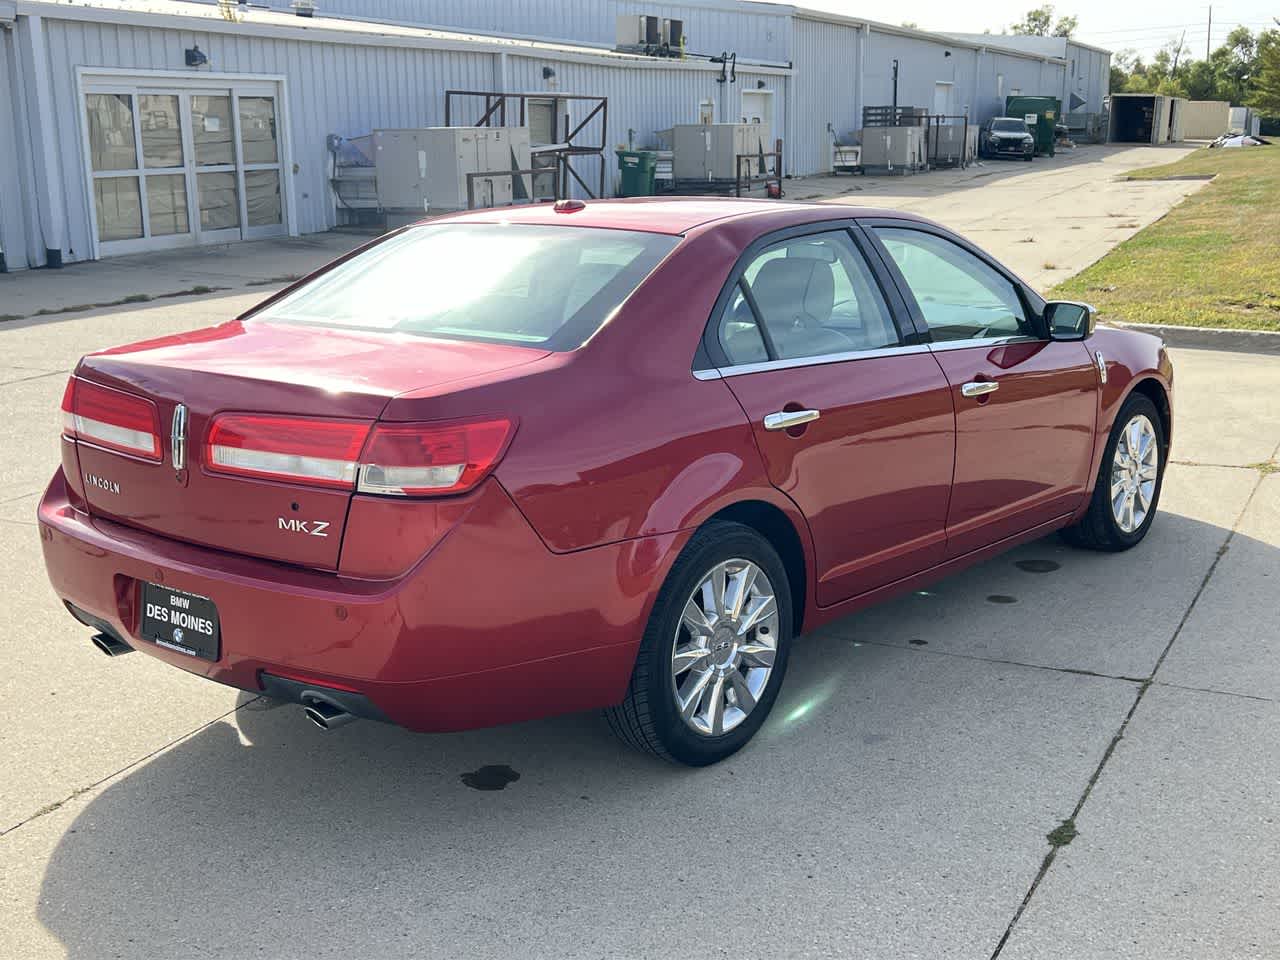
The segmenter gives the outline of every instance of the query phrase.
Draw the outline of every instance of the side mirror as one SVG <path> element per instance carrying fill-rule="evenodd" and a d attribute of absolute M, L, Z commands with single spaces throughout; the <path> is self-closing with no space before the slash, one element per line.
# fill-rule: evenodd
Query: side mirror
<path fill-rule="evenodd" d="M 1078 341 L 1086 339 L 1093 334 L 1096 326 L 1096 318 L 1095 309 L 1089 304 L 1070 301 L 1050 301 L 1045 306 L 1043 316 L 1049 332 L 1050 339 L 1061 341 Z"/>

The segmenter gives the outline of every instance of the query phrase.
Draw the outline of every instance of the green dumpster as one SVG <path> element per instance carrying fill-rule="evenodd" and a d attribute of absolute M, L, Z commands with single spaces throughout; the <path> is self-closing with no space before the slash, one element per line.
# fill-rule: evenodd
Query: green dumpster
<path fill-rule="evenodd" d="M 655 175 L 657 154 L 653 151 L 616 151 L 621 180 L 619 196 L 628 197 L 653 196 L 655 192 Z"/>
<path fill-rule="evenodd" d="M 1034 96 L 1012 95 L 1006 99 L 1006 116 L 1028 119 L 1028 128 L 1036 143 L 1035 155 L 1047 155 L 1051 157 L 1055 155 L 1055 127 L 1061 116 L 1061 102 L 1057 98 L 1046 96 Z M 1034 122 L 1029 121 L 1034 115 Z"/>

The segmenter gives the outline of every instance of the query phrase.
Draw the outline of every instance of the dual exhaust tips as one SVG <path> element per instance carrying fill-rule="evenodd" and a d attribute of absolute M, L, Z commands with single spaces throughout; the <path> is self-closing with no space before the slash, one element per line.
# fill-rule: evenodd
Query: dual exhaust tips
<path fill-rule="evenodd" d="M 329 731 L 345 725 L 357 718 L 339 706 L 318 696 L 312 691 L 308 690 L 303 693 L 301 698 L 304 704 L 304 714 L 309 721 L 322 730 Z M 117 637 L 101 631 L 91 637 L 92 644 L 100 651 L 110 657 L 117 657 L 132 652 L 134 648 Z"/>

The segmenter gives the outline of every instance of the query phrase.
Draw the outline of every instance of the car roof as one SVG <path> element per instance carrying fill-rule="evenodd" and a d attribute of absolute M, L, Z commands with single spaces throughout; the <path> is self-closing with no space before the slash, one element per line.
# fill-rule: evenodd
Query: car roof
<path fill-rule="evenodd" d="M 770 228 L 829 219 L 847 219 L 862 216 L 885 216 L 887 211 L 836 204 L 799 203 L 760 199 L 704 197 L 681 198 L 637 198 L 589 201 L 571 211 L 559 212 L 551 202 L 463 212 L 448 219 L 452 222 L 537 224 L 634 230 L 672 235 L 680 235 L 709 224 L 759 217 L 771 219 Z M 914 215 L 894 212 L 894 216 L 910 219 L 920 219 Z"/>

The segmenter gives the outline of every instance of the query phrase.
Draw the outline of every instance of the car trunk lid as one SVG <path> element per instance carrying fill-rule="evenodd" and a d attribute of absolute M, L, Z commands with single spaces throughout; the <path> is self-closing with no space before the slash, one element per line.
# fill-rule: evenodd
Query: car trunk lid
<path fill-rule="evenodd" d="M 117 443 L 90 437 L 77 443 L 79 463 L 90 513 L 159 534 L 220 549 L 323 569 L 336 569 L 352 491 L 349 485 L 228 473 L 211 460 L 206 446 L 215 418 L 246 415 L 282 436 L 282 456 L 296 456 L 297 430 L 278 431 L 289 424 L 348 425 L 345 435 L 358 453 L 362 428 L 375 422 L 390 398 L 407 391 L 473 381 L 542 358 L 547 352 L 531 348 L 423 338 L 411 335 L 239 321 L 206 330 L 159 339 L 91 355 L 83 359 L 75 375 L 79 380 L 154 404 L 155 449 L 147 452 Z M 186 453 L 175 459 L 175 446 Z"/>

